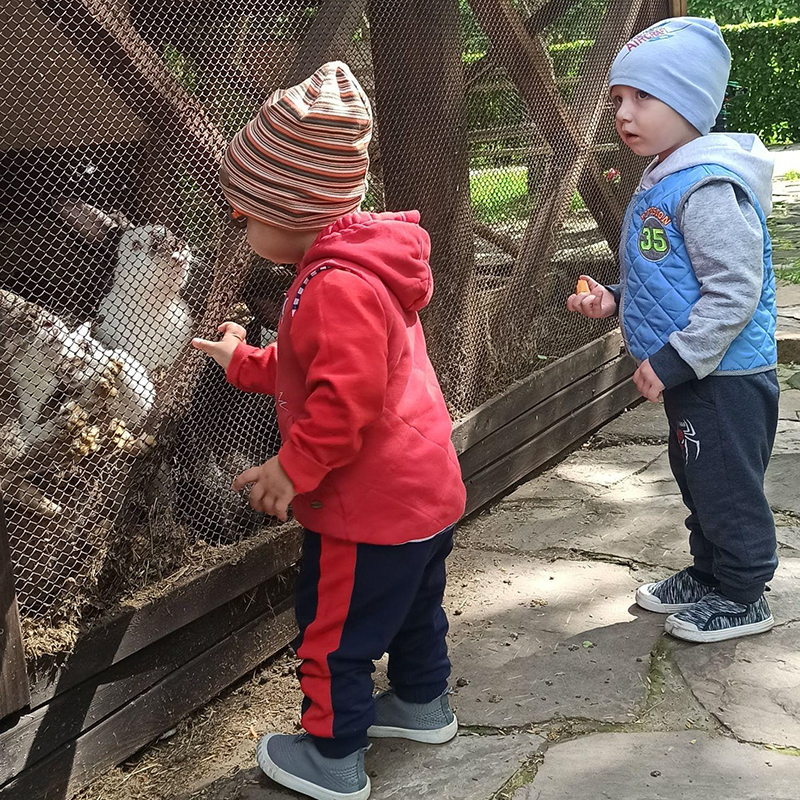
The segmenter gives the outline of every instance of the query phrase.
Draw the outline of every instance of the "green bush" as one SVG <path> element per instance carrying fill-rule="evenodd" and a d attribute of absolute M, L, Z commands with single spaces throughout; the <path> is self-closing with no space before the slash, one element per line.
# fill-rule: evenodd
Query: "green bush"
<path fill-rule="evenodd" d="M 769 144 L 782 144 L 800 141 L 800 18 L 759 23 L 749 23 L 723 27 L 723 34 L 732 54 L 732 68 L 731 79 L 747 89 L 747 93 L 733 98 L 729 105 L 729 128 L 735 131 L 756 132 Z"/>
<path fill-rule="evenodd" d="M 759 22 L 770 21 L 777 18 L 792 18 L 800 15 L 800 0 L 744 0 L 688 0 L 688 12 L 689 16 L 713 18 L 720 25 L 733 25 L 748 22 Z"/>

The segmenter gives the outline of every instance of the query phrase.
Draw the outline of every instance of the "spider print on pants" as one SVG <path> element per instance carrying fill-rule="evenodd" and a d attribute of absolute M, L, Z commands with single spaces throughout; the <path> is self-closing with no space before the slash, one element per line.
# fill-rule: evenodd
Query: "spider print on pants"
<path fill-rule="evenodd" d="M 684 463 L 688 465 L 690 458 L 690 446 L 694 445 L 694 455 L 691 460 L 696 461 L 700 456 L 701 443 L 698 435 L 692 423 L 687 419 L 678 420 L 678 427 L 676 431 L 677 439 L 684 457 Z"/>

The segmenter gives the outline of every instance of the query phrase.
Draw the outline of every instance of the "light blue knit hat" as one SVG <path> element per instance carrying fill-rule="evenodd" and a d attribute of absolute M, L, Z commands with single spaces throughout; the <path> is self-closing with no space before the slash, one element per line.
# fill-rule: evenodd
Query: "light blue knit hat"
<path fill-rule="evenodd" d="M 730 69 L 730 53 L 715 22 L 703 18 L 681 17 L 662 21 L 648 28 L 627 42 L 615 59 L 609 75 L 609 86 L 623 85 L 647 92 L 671 107 L 685 118 L 703 135 L 709 132 L 721 108 L 725 95 Z"/>

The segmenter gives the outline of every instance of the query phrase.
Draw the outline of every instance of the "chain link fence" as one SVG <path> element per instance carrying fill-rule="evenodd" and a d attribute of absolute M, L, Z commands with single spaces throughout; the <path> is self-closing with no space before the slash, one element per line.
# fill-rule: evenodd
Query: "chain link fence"
<path fill-rule="evenodd" d="M 461 0 L 325 0 L 129 0 L 2 0 L 1 9 L 0 175 L 0 472 L 21 613 L 28 635 L 63 629 L 189 564 L 204 565 L 248 537 L 272 535 L 271 523 L 228 489 L 236 473 L 275 454 L 279 445 L 272 398 L 241 394 L 226 384 L 221 369 L 188 346 L 192 335 L 210 335 L 228 317 L 247 325 L 248 342 L 266 344 L 275 336 L 279 309 L 293 270 L 254 258 L 239 233 L 226 225 L 217 165 L 227 142 L 275 88 L 298 82 L 331 57 L 347 61 L 372 100 L 377 117 L 365 210 L 419 208 L 432 238 L 436 296 L 423 317 L 431 350 L 453 417 L 458 418 L 533 370 L 584 345 L 614 325 L 569 317 L 563 305 L 580 272 L 612 281 L 623 206 L 643 168 L 616 141 L 604 81 L 612 56 L 629 35 L 665 14 L 665 4 L 646 0 Z"/>

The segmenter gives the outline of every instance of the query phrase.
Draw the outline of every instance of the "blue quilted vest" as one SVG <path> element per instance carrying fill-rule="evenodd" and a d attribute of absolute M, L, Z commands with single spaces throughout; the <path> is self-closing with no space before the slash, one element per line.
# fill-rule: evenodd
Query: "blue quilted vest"
<path fill-rule="evenodd" d="M 696 185 L 719 177 L 731 181 L 746 191 L 759 216 L 763 231 L 763 280 L 760 300 L 752 318 L 730 345 L 714 374 L 733 374 L 741 372 L 756 372 L 774 365 L 778 359 L 775 339 L 776 319 L 775 279 L 771 258 L 771 246 L 765 218 L 757 198 L 739 176 L 720 165 L 709 164 L 692 167 L 669 175 L 651 188 L 634 196 L 627 209 L 621 245 L 621 299 L 619 316 L 626 345 L 632 356 L 639 361 L 647 359 L 667 343 L 670 334 L 687 326 L 692 308 L 701 296 L 700 285 L 688 257 L 683 236 L 676 223 L 676 216 L 683 200 Z"/>

